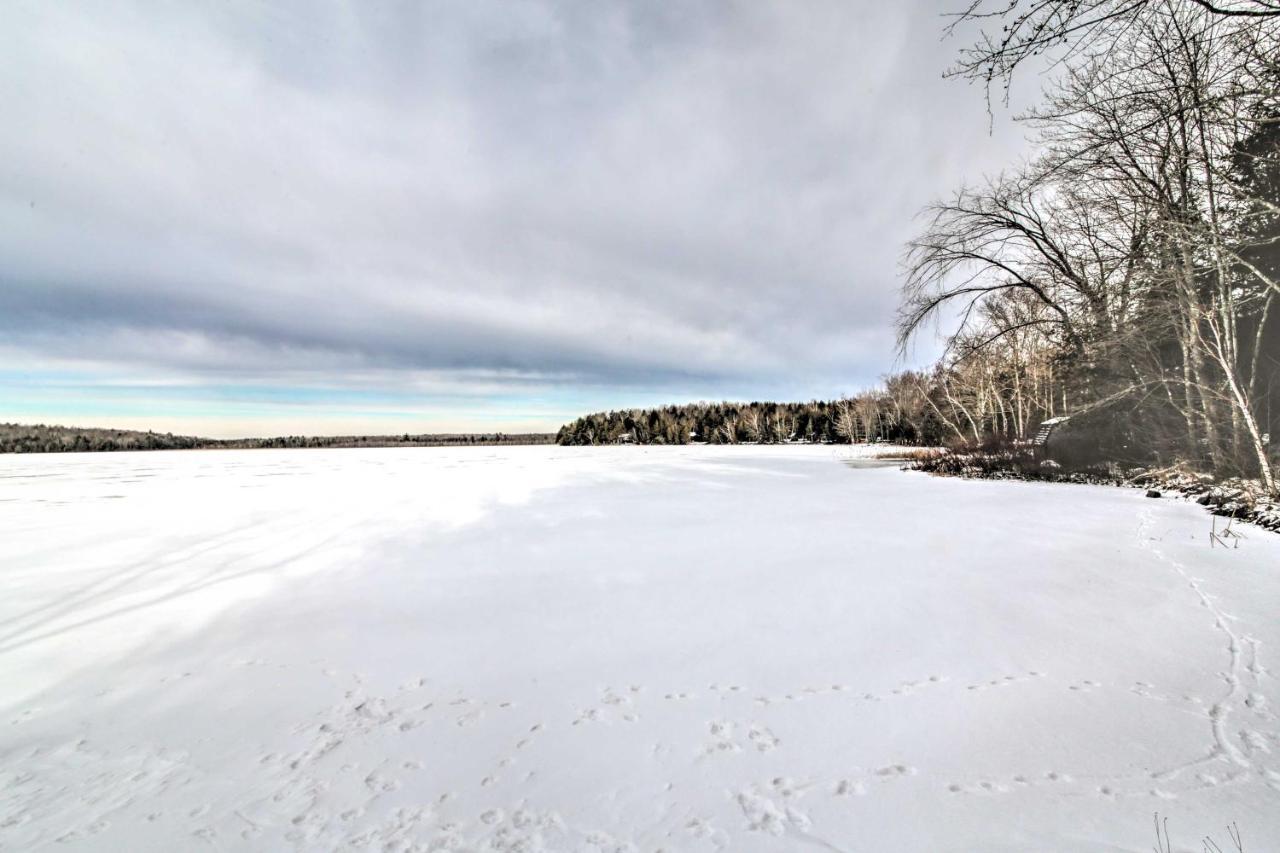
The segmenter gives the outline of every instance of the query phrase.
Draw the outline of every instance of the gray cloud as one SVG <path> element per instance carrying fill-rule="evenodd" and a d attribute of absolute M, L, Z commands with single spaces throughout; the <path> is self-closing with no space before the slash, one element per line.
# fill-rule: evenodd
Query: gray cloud
<path fill-rule="evenodd" d="M 306 378 L 309 369 L 351 379 L 456 371 L 459 383 L 486 371 L 616 387 L 619 405 L 632 389 L 669 387 L 851 389 L 890 368 L 898 252 L 917 208 L 955 184 L 1006 164 L 1022 144 L 1003 119 L 990 136 L 980 92 L 939 78 L 957 45 L 939 41 L 945 2 L 552 3 L 532 2 L 108 5 L 9 2 L 0 11 L 0 100 L 7 116 L 0 140 L 0 332 L 8 348 L 26 356 L 195 375 Z"/>

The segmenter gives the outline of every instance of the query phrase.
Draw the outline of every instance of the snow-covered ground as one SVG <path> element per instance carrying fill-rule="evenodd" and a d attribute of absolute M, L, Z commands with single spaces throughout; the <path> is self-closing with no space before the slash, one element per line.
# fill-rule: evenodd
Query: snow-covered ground
<path fill-rule="evenodd" d="M 1199 507 L 1124 489 L 934 478 L 864 461 L 851 448 L 531 448 L 206 452 L 0 457 L 0 849 L 242 850 L 769 851 L 820 848 L 845 851 L 1151 850 L 1153 811 L 1168 816 L 1175 844 L 1188 851 L 1235 820 L 1250 853 L 1275 850 L 1280 836 L 1280 536 L 1253 530 L 1236 550 L 1209 549 L 1210 517 Z"/>

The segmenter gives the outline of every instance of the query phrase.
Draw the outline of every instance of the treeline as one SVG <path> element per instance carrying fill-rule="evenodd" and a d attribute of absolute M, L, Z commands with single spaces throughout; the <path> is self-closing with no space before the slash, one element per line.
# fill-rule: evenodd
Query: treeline
<path fill-rule="evenodd" d="M 210 440 L 187 436 L 140 431 L 91 428 L 74 428 L 58 426 L 0 423 L 0 453 L 30 453 L 194 449 L 207 446 Z"/>
<path fill-rule="evenodd" d="M 516 434 L 494 433 L 472 434 L 403 434 L 396 436 L 295 436 L 222 440 L 144 431 L 2 423 L 0 427 L 0 453 L 107 452 L 120 451 L 192 449 L 339 448 L 362 447 L 500 445 L 552 443 L 553 434 Z"/>
<path fill-rule="evenodd" d="M 453 446 L 550 444 L 555 440 L 552 433 L 525 433 L 511 434 L 499 433 L 426 434 L 404 434 L 397 436 L 322 436 L 318 437 L 294 436 L 254 439 L 226 440 L 217 442 L 218 447 L 251 449 L 262 448 L 341 448 L 415 446 L 434 447 Z"/>
<path fill-rule="evenodd" d="M 1208 471 L 1257 478 L 1274 494 L 1280 429 L 1280 40 L 1280 5 L 1248 0 L 1215 4 L 1184 0 L 980 0 L 964 15 L 987 30 L 981 40 L 963 52 L 954 73 L 998 89 L 1028 59 L 1048 52 L 1062 57 L 1039 105 L 1021 118 L 1032 130 L 1039 157 L 981 185 L 965 187 L 930 208 L 924 229 L 908 248 L 899 333 L 903 345 L 919 330 L 956 316 L 946 356 L 929 377 L 934 408 L 952 439 L 1026 438 L 1042 419 L 1064 413 L 1102 457 L 1147 462 L 1185 461 Z"/>
<path fill-rule="evenodd" d="M 620 444 L 855 443 L 887 442 L 905 445 L 981 444 L 996 436 L 1012 439 L 1030 434 L 1044 419 L 1064 413 L 1067 403 L 1056 380 L 1054 364 L 1027 364 L 1018 372 L 1002 373 L 973 360 L 940 365 L 928 371 L 906 371 L 890 375 L 878 386 L 841 400 L 798 403 L 754 402 L 708 402 L 603 412 L 583 416 L 561 428 L 554 439 L 564 445 Z"/>
<path fill-rule="evenodd" d="M 931 409 L 926 398 L 927 377 L 922 374 L 904 373 L 889 378 L 883 387 L 843 400 L 799 403 L 754 402 L 749 403 L 707 402 L 595 413 L 581 417 L 558 430 L 556 442 L 567 445 L 585 445 L 631 443 L 644 444 L 830 443 L 889 442 L 901 444 L 938 444 L 944 439 L 945 425 Z"/>

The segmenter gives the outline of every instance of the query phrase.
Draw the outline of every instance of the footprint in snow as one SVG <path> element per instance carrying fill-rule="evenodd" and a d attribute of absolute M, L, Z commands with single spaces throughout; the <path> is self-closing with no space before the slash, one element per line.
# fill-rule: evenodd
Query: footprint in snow
<path fill-rule="evenodd" d="M 763 752 L 771 751 L 779 745 L 780 741 L 768 728 L 757 724 L 753 724 L 748 731 L 748 738 L 758 751 Z"/>
<path fill-rule="evenodd" d="M 862 796 L 866 794 L 867 790 L 865 784 L 861 781 L 845 779 L 841 779 L 834 785 L 833 792 L 835 796 L 845 797 L 850 796 Z"/>
<path fill-rule="evenodd" d="M 895 764 L 876 769 L 875 774 L 886 779 L 911 775 L 915 775 L 917 771 L 914 767 L 901 764 Z"/>

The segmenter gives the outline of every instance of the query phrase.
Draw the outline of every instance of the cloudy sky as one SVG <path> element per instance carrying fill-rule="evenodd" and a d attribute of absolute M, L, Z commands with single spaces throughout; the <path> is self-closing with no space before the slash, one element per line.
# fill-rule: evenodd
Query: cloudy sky
<path fill-rule="evenodd" d="M 718 2 L 514 2 L 82 4 L 8 0 L 0 15 L 0 420 L 142 427 L 208 435 L 550 429 L 587 410 L 698 399 L 827 398 L 856 390 L 896 367 L 892 336 L 900 248 L 920 207 L 963 181 L 997 171 L 1024 151 L 1022 132 L 999 110 L 990 124 L 980 89 L 940 78 L 960 44 L 942 40 L 943 14 L 962 0 Z"/>

